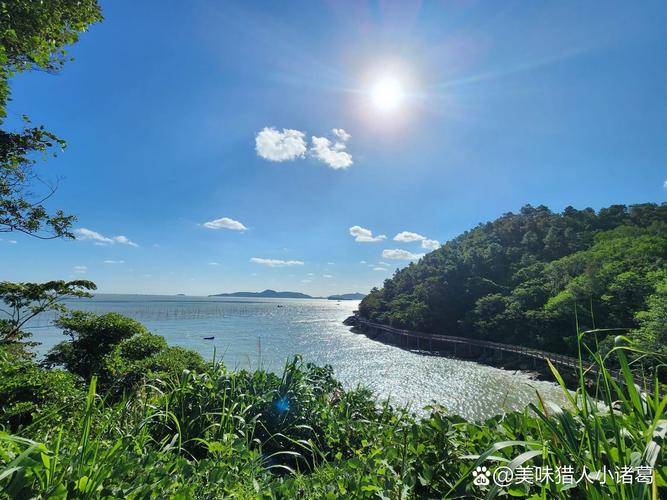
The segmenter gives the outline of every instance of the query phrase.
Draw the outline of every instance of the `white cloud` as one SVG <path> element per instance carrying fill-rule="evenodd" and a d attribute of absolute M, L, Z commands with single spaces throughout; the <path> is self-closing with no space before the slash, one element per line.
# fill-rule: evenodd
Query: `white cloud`
<path fill-rule="evenodd" d="M 663 187 L 666 188 L 667 188 L 667 180 L 665 180 L 663 184 Z"/>
<path fill-rule="evenodd" d="M 282 129 L 282 131 L 272 127 L 265 127 L 256 135 L 255 142 L 256 151 L 259 156 L 267 160 L 279 162 L 304 158 L 307 152 L 313 157 L 334 169 L 345 169 L 351 166 L 353 162 L 351 154 L 346 151 L 346 142 L 352 137 L 343 128 L 332 128 L 333 140 L 326 137 L 311 136 L 311 148 L 308 150 L 304 132 L 292 129 Z"/>
<path fill-rule="evenodd" d="M 221 229 L 226 229 L 230 230 L 243 231 L 247 230 L 246 226 L 240 222 L 227 217 L 224 217 L 210 221 L 204 223 L 203 226 L 207 228 L 216 230 Z"/>
<path fill-rule="evenodd" d="M 123 235 L 120 235 L 111 237 L 107 237 L 95 231 L 85 228 L 79 228 L 74 230 L 77 240 L 91 240 L 97 245 L 104 246 L 116 243 L 123 244 L 135 247 L 140 246 Z"/>
<path fill-rule="evenodd" d="M 314 157 L 326 164 L 333 169 L 345 169 L 349 167 L 353 164 L 352 156 L 346 151 L 346 142 L 352 137 L 345 130 L 333 128 L 332 132 L 336 139 L 334 142 L 325 137 L 312 136 L 311 141 L 312 145 L 310 150 Z"/>
<path fill-rule="evenodd" d="M 305 279 L 301 280 L 301 283 L 310 283 L 313 281 L 310 279 Z"/>
<path fill-rule="evenodd" d="M 430 239 L 424 239 L 421 243 L 421 247 L 428 250 L 432 251 L 437 249 L 441 247 L 439 241 Z"/>
<path fill-rule="evenodd" d="M 17 240 L 13 240 L 14 239 L 10 240 L 7 240 L 7 243 L 10 244 L 16 244 L 18 243 Z"/>
<path fill-rule="evenodd" d="M 417 260 L 424 256 L 424 254 L 418 254 L 412 253 L 408 251 L 400 249 L 384 249 L 382 255 L 383 258 L 397 260 Z"/>
<path fill-rule="evenodd" d="M 391 265 L 385 262 L 381 261 L 377 263 L 380 265 L 383 266 L 387 266 Z"/>
<path fill-rule="evenodd" d="M 123 260 L 104 260 L 103 263 L 108 264 L 123 264 L 126 262 Z"/>
<path fill-rule="evenodd" d="M 351 135 L 341 128 L 334 128 L 333 130 L 332 128 L 332 132 L 340 141 L 344 142 L 347 142 L 351 137 Z"/>
<path fill-rule="evenodd" d="M 335 265 L 335 262 L 327 262 L 327 265 Z"/>
<path fill-rule="evenodd" d="M 267 160 L 279 162 L 291 160 L 304 157 L 307 149 L 305 139 L 305 133 L 297 130 L 289 129 L 283 129 L 281 132 L 272 127 L 266 127 L 257 134 L 255 139 L 256 147 L 256 151 L 259 156 Z"/>
<path fill-rule="evenodd" d="M 88 269 L 88 267 L 84 265 L 78 265 L 73 267 L 73 273 L 76 274 L 85 274 Z"/>
<path fill-rule="evenodd" d="M 74 232 L 79 240 L 91 240 L 102 243 L 111 244 L 115 241 L 110 238 L 108 238 L 92 230 L 85 228 L 81 228 L 74 230 Z"/>
<path fill-rule="evenodd" d="M 393 239 L 394 241 L 407 242 L 412 242 L 426 240 L 426 237 L 421 235 L 417 233 L 406 231 L 404 231 L 397 234 Z"/>
<path fill-rule="evenodd" d="M 387 269 L 383 267 L 374 267 L 373 270 L 376 271 L 387 271 Z"/>
<path fill-rule="evenodd" d="M 306 274 L 311 277 L 314 276 L 315 276 L 315 274 L 311 272 Z"/>
<path fill-rule="evenodd" d="M 118 235 L 120 236 L 115 236 L 111 238 L 117 243 L 126 244 L 134 247 L 138 247 L 138 245 L 130 240 L 126 237 L 122 235 Z"/>
<path fill-rule="evenodd" d="M 271 259 L 252 257 L 249 261 L 257 264 L 264 265 L 271 267 L 281 267 L 300 266 L 304 265 L 304 261 L 294 260 L 289 260 Z"/>
<path fill-rule="evenodd" d="M 375 242 L 385 240 L 386 236 L 382 234 L 373 237 L 372 231 L 368 229 L 356 225 L 349 228 L 349 234 L 354 237 L 356 242 Z"/>
<path fill-rule="evenodd" d="M 323 274 L 322 277 L 326 279 L 330 279 L 334 277 L 330 274 Z"/>
<path fill-rule="evenodd" d="M 361 259 L 360 264 L 366 264 L 368 263 L 364 260 L 362 260 Z"/>
<path fill-rule="evenodd" d="M 220 266 L 220 263 L 218 262 L 209 262 L 208 265 L 211 266 Z"/>

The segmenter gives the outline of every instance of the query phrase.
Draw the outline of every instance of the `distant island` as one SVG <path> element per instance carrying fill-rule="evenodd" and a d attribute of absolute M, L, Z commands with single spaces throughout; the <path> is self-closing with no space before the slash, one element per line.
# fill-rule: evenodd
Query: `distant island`
<path fill-rule="evenodd" d="M 316 298 L 309 295 L 298 292 L 282 291 L 276 291 L 268 289 L 261 292 L 243 292 L 223 293 L 211 295 L 209 296 L 230 297 L 257 298 L 286 298 L 309 299 Z"/>
<path fill-rule="evenodd" d="M 333 295 L 326 297 L 330 300 L 361 300 L 367 295 L 357 292 L 353 293 L 348 293 L 337 295 Z"/>
<path fill-rule="evenodd" d="M 252 298 L 282 298 L 305 299 L 321 299 L 326 297 L 314 297 L 300 292 L 282 291 L 276 291 L 268 289 L 261 292 L 238 292 L 214 294 L 208 296 L 215 297 L 229 297 Z M 332 300 L 362 300 L 366 295 L 357 292 L 329 296 L 325 298 Z"/>

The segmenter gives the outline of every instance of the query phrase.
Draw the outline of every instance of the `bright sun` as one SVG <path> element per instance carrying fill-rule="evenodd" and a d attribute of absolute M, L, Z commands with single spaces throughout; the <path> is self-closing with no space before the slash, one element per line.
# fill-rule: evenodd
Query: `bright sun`
<path fill-rule="evenodd" d="M 391 111 L 397 108 L 403 99 L 404 95 L 402 87 L 399 81 L 394 78 L 386 77 L 376 82 L 371 91 L 371 99 L 376 108 L 382 111 Z"/>

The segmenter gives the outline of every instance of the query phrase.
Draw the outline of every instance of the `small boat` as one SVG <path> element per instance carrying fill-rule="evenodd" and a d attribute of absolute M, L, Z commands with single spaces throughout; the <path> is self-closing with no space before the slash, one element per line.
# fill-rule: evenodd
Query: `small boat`
<path fill-rule="evenodd" d="M 213 340 L 216 338 L 213 336 L 208 336 L 203 338 L 205 340 Z"/>

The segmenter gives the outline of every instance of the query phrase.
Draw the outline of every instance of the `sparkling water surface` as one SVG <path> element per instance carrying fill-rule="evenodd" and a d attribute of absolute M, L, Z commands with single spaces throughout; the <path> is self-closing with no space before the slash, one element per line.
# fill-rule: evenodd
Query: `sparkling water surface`
<path fill-rule="evenodd" d="M 333 366 L 336 378 L 347 387 L 363 385 L 373 390 L 379 399 L 390 398 L 395 405 L 410 405 L 413 411 L 424 414 L 423 407 L 437 401 L 450 412 L 471 419 L 481 419 L 506 411 L 524 408 L 530 402 L 537 402 L 536 390 L 546 399 L 564 405 L 565 399 L 560 389 L 554 383 L 532 380 L 526 373 L 507 371 L 469 361 L 422 354 L 383 344 L 351 331 L 341 322 L 358 307 L 358 301 L 343 301 L 251 298 L 117 295 L 98 294 L 93 299 L 77 299 L 66 302 L 67 307 L 98 312 L 118 312 L 142 322 L 149 330 L 164 337 L 170 345 L 177 345 L 197 351 L 207 359 L 220 358 L 230 368 L 262 368 L 280 373 L 286 360 L 299 353 L 304 360 Z M 34 340 L 42 343 L 37 350 L 41 354 L 65 338 L 51 323 L 52 317 L 44 314 L 31 324 Z M 214 340 L 203 339 L 214 335 Z"/>

